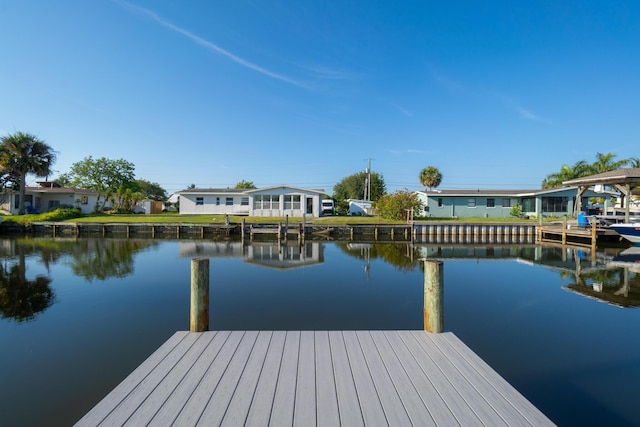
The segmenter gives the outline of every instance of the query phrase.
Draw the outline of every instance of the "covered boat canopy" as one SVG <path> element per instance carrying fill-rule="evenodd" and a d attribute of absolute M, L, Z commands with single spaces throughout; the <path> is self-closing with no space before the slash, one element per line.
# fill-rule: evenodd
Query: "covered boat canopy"
<path fill-rule="evenodd" d="M 565 181 L 562 184 L 566 186 L 578 186 L 577 208 L 580 209 L 579 203 L 582 195 L 589 187 L 599 185 L 606 185 L 616 188 L 622 195 L 622 199 L 625 210 L 625 222 L 629 222 L 629 211 L 631 191 L 635 187 L 640 185 L 640 168 L 624 168 L 616 170 Z"/>

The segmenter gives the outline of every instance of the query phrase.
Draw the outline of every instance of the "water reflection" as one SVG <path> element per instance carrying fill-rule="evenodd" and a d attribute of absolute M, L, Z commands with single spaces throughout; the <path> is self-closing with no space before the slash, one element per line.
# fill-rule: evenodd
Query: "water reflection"
<path fill-rule="evenodd" d="M 93 239 L 52 239 L 48 238 L 38 239 L 21 238 L 1 240 L 0 251 L 2 262 L 0 266 L 0 314 L 2 318 L 10 318 L 17 322 L 33 321 L 38 314 L 43 312 L 56 302 L 56 298 L 51 286 L 52 280 L 48 275 L 38 274 L 33 278 L 28 277 L 26 258 L 34 258 L 48 271 L 52 265 L 66 259 L 73 273 L 90 282 L 94 280 L 106 280 L 112 277 L 124 277 L 133 274 L 134 255 L 144 249 L 157 244 L 153 241 L 147 240 Z"/>
<path fill-rule="evenodd" d="M 420 259 L 463 260 L 503 260 L 510 259 L 522 263 L 541 266 L 557 271 L 561 278 L 576 282 L 563 287 L 568 290 L 585 296 L 622 307 L 640 307 L 640 248 L 634 247 L 628 249 L 614 248 L 594 253 L 590 253 L 584 250 L 565 246 L 543 246 L 532 244 L 491 244 L 461 245 L 449 241 L 449 244 L 425 244 L 389 242 L 334 242 L 335 247 L 350 257 L 362 260 L 367 282 L 372 278 L 371 263 L 375 260 L 381 260 L 396 267 L 399 271 L 409 272 L 421 269 Z M 180 243 L 180 254 L 184 257 L 206 256 L 243 258 L 245 262 L 268 268 L 287 269 L 310 266 L 324 263 L 324 242 L 310 241 L 302 243 L 254 242 L 247 244 L 230 241 L 221 242 L 185 241 Z"/>
<path fill-rule="evenodd" d="M 134 273 L 134 256 L 138 253 L 151 247 L 155 246 L 159 243 L 153 240 L 121 239 L 85 239 L 77 241 L 71 253 L 71 266 L 72 272 L 90 282 L 96 280 L 102 281 L 112 278 L 124 278 Z"/>

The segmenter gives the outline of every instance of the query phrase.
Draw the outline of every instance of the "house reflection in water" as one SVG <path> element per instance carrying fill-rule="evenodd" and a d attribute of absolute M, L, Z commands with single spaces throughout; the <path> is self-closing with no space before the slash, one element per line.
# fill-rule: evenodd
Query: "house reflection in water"
<path fill-rule="evenodd" d="M 613 252 L 597 252 L 594 256 L 580 249 L 565 247 L 529 245 L 489 246 L 484 245 L 472 246 L 440 246 L 429 245 L 417 248 L 416 257 L 450 259 L 513 259 L 518 262 L 541 266 L 558 272 L 565 277 L 572 277 L 576 282 L 562 287 L 569 291 L 602 302 L 625 308 L 640 307 L 640 247 L 635 246 L 622 251 L 618 249 Z"/>
<path fill-rule="evenodd" d="M 293 243 L 263 242 L 253 242 L 249 244 L 238 242 L 219 242 L 185 241 L 180 243 L 180 256 L 187 257 L 243 258 L 245 262 L 268 268 L 284 270 L 317 265 L 324 263 L 324 244 L 320 242 L 306 242 L 302 244 Z"/>
<path fill-rule="evenodd" d="M 576 283 L 567 285 L 565 289 L 599 301 L 624 308 L 635 308 L 640 307 L 640 247 L 634 246 L 621 252 L 608 261 L 604 267 L 597 272 L 584 274 L 580 272 L 576 273 Z"/>

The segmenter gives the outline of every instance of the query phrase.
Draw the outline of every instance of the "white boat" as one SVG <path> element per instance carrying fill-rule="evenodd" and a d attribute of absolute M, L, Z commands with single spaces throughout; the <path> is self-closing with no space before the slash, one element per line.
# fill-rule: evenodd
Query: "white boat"
<path fill-rule="evenodd" d="M 609 228 L 615 231 L 622 236 L 622 237 L 635 244 L 640 244 L 640 222 L 636 222 L 634 223 L 629 223 L 613 224 L 609 225 Z"/>

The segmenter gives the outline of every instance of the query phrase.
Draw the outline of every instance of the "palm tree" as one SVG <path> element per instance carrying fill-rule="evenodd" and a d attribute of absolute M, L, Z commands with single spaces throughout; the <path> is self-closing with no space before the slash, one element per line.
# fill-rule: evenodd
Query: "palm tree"
<path fill-rule="evenodd" d="M 640 158 L 634 157 L 632 157 L 626 160 L 628 160 L 628 166 L 630 166 L 632 168 L 640 168 Z"/>
<path fill-rule="evenodd" d="M 586 176 L 591 174 L 590 170 L 591 166 L 584 161 L 579 161 L 572 166 L 563 165 L 559 172 L 550 174 L 542 181 L 542 189 L 552 189 L 561 187 L 563 182 L 566 181 Z"/>
<path fill-rule="evenodd" d="M 32 173 L 38 176 L 48 176 L 51 172 L 51 167 L 55 161 L 56 155 L 50 146 L 32 134 L 19 132 L 2 137 L 0 141 L 1 159 L 1 163 L 7 173 L 13 177 L 19 189 L 19 214 L 22 215 L 25 211 L 25 197 L 26 175 Z"/>
<path fill-rule="evenodd" d="M 437 168 L 432 166 L 428 166 L 420 172 L 419 181 L 423 186 L 428 187 L 429 191 L 438 186 L 439 186 L 442 180 L 442 174 Z"/>
<path fill-rule="evenodd" d="M 596 160 L 591 166 L 592 174 L 597 174 L 611 171 L 619 169 L 629 164 L 630 163 L 629 159 L 614 161 L 616 154 L 612 153 L 603 154 L 598 152 L 596 156 Z"/>

